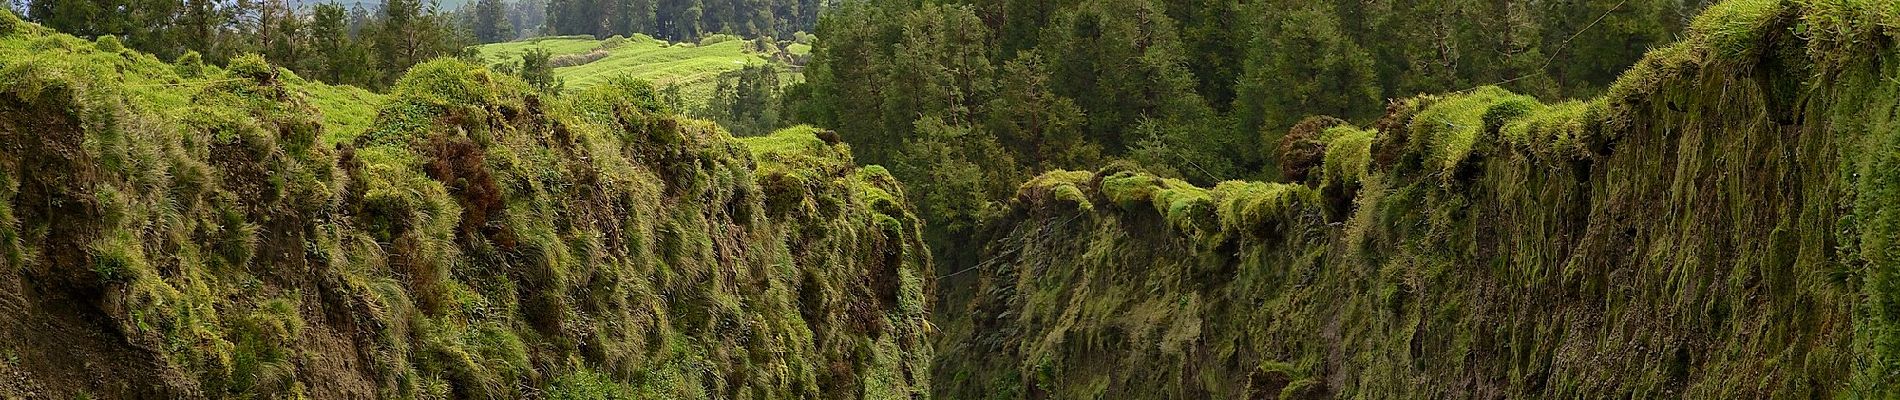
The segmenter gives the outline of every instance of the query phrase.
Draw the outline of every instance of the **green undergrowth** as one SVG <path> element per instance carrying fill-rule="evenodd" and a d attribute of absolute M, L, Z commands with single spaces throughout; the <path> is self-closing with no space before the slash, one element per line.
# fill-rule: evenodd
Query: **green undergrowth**
<path fill-rule="evenodd" d="M 991 243 L 976 272 L 944 281 L 942 312 L 936 375 L 939 398 L 1888 398 L 1900 392 L 1900 240 L 1900 72 L 1900 6 L 1880 0 L 1744 1 L 1713 5 L 1681 43 L 1654 50 L 1599 99 L 1547 103 L 1492 87 L 1400 100 L 1374 125 L 1329 127 L 1305 152 L 1324 155 L 1302 183 L 1227 182 L 1205 189 L 1120 166 L 1089 172 L 1053 172 L 1023 185 L 1010 212 L 979 239 Z"/>
<path fill-rule="evenodd" d="M 47 31 L 0 12 L 0 255 L 0 352 L 19 358 L 19 385 L 0 386 L 0 397 L 215 398 L 670 398 L 683 399 L 914 398 L 930 391 L 927 308 L 935 276 L 900 185 L 881 168 L 856 166 L 847 147 L 803 126 L 747 142 L 734 139 L 711 123 L 671 115 L 651 85 L 631 77 L 611 78 L 560 98 L 542 97 L 516 78 L 451 59 L 426 62 L 409 71 L 385 96 L 309 82 L 251 56 L 238 57 L 226 68 L 173 63 Z"/>

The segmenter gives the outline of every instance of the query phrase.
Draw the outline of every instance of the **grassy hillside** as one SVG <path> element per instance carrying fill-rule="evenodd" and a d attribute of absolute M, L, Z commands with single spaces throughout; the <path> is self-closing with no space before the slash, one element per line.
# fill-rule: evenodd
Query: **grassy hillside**
<path fill-rule="evenodd" d="M 561 98 L 540 98 L 514 78 L 452 60 L 432 61 L 412 70 L 385 96 L 306 82 L 253 56 L 238 58 L 228 70 L 161 63 L 104 39 L 94 43 L 56 34 L 0 11 L 0 398 L 679 398 L 683 399 L 908 398 L 929 390 L 925 305 L 933 272 L 900 186 L 879 168 L 856 168 L 848 149 L 802 128 L 755 140 L 755 149 L 706 123 L 658 112 L 653 87 L 632 79 L 608 79 Z"/>
<path fill-rule="evenodd" d="M 565 81 L 566 88 L 583 89 L 619 76 L 630 76 L 652 82 L 658 86 L 679 85 L 684 99 L 698 103 L 709 97 L 720 74 L 741 69 L 748 64 L 755 65 L 771 62 L 757 53 L 748 51 L 745 40 L 728 40 L 703 46 L 696 43 L 670 43 L 637 34 L 634 38 L 618 40 L 610 39 L 596 40 L 586 36 L 571 36 L 540 38 L 514 42 L 490 44 L 478 47 L 485 62 L 491 64 L 519 64 L 522 54 L 538 47 L 556 56 L 585 54 L 602 48 L 609 54 L 604 58 L 586 64 L 554 69 L 555 76 Z M 789 83 L 795 80 L 781 80 Z"/>
<path fill-rule="evenodd" d="M 1491 87 L 1395 102 L 1375 125 L 1359 127 L 1316 119 L 1294 128 L 1282 158 L 1313 172 L 1301 183 L 1225 182 L 1209 189 L 1158 177 L 1127 167 L 1048 174 L 1023 186 L 1006 221 L 992 228 L 981 266 L 940 283 L 937 396 L 953 398 L 1886 398 L 1896 394 L 1900 363 L 1900 261 L 1895 258 L 1900 222 L 1900 80 L 1900 12 L 1892 2 L 1738 0 L 1719 4 L 1698 19 L 1684 42 L 1654 51 L 1602 97 L 1582 102 L 1546 103 Z"/>
<path fill-rule="evenodd" d="M 14 24 L 24 32 L 0 42 L 0 67 L 22 68 L 28 64 L 44 65 L 64 76 L 107 76 L 127 99 L 127 106 L 150 112 L 180 111 L 193 108 L 195 95 L 207 87 L 232 79 L 227 72 L 216 66 L 203 64 L 197 56 L 186 56 L 176 65 L 162 62 L 150 55 L 126 49 L 113 38 L 102 38 L 98 44 L 64 35 L 57 35 L 38 26 Z M 375 106 L 384 101 L 384 96 L 352 86 L 331 86 L 285 73 L 281 75 L 283 85 L 297 89 L 299 97 L 311 102 L 330 142 L 344 141 L 366 130 L 376 113 Z"/>

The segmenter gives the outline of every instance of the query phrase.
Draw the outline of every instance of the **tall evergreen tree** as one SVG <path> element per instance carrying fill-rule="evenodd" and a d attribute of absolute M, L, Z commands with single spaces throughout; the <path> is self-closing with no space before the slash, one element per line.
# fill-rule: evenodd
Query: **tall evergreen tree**
<path fill-rule="evenodd" d="M 533 48 L 523 54 L 519 71 L 520 77 L 531 86 L 545 93 L 559 93 L 564 85 L 560 80 L 553 75 L 553 66 L 550 62 L 551 56 L 548 51 L 540 48 Z"/>
<path fill-rule="evenodd" d="M 1583 0 L 1545 3 L 1527 7 L 1543 19 L 1527 22 L 1538 25 L 1549 34 L 1538 36 L 1540 46 L 1564 62 L 1550 64 L 1550 73 L 1563 87 L 1565 93 L 1574 96 L 1586 96 L 1611 83 L 1636 60 L 1651 48 L 1673 40 L 1680 34 L 1687 21 L 1701 6 L 1702 1 L 1667 2 L 1656 1 Z M 1563 34 L 1577 32 L 1574 39 Z"/>
<path fill-rule="evenodd" d="M 1236 0 L 1185 0 L 1166 2 L 1169 16 L 1177 22 L 1184 51 L 1189 61 L 1187 65 L 1198 83 L 1197 92 L 1213 107 L 1224 109 L 1234 100 L 1234 93 L 1242 68 L 1248 30 L 1242 27 L 1246 22 L 1243 2 Z"/>
<path fill-rule="evenodd" d="M 365 30 L 364 36 L 371 39 L 380 74 L 374 85 L 381 86 L 391 84 L 412 66 L 433 58 L 453 54 L 463 47 L 466 40 L 455 31 L 453 24 L 435 10 L 433 5 L 425 6 L 421 0 L 386 0 L 383 4 L 381 17 Z"/>
<path fill-rule="evenodd" d="M 547 1 L 539 0 L 523 0 L 512 3 L 507 15 L 511 25 L 515 27 L 517 32 L 517 37 L 528 36 L 538 36 L 544 30 L 547 19 Z"/>
<path fill-rule="evenodd" d="M 778 101 L 780 86 L 778 69 L 769 64 L 746 65 L 739 70 L 722 74 L 705 109 L 698 112 L 699 116 L 718 122 L 735 136 L 763 136 L 780 127 Z"/>
<path fill-rule="evenodd" d="M 1340 27 L 1341 23 L 1331 4 L 1321 2 L 1269 1 L 1257 4 L 1250 14 L 1263 16 L 1248 43 L 1244 75 L 1238 83 L 1238 94 L 1233 111 L 1239 131 L 1236 135 L 1246 148 L 1258 150 L 1244 159 L 1250 164 L 1263 160 L 1266 166 L 1272 165 L 1272 148 L 1286 128 L 1305 116 L 1316 114 L 1363 119 L 1383 109 L 1371 54 L 1347 37 Z M 1278 170 L 1265 168 L 1270 173 Z"/>
<path fill-rule="evenodd" d="M 361 41 L 351 35 L 348 11 L 335 2 L 314 6 L 309 30 L 313 49 L 313 65 L 308 69 L 311 75 L 327 82 L 338 84 L 368 85 L 372 79 L 370 58 Z"/>
<path fill-rule="evenodd" d="M 508 6 L 501 0 L 479 0 L 475 5 L 475 10 L 472 31 L 478 41 L 482 43 L 492 43 L 512 40 L 515 36 L 515 27 L 506 16 Z"/>
<path fill-rule="evenodd" d="M 1026 53 L 1002 67 L 995 95 L 985 107 L 990 131 L 995 133 L 1000 141 L 1012 151 L 1018 163 L 1040 170 L 1091 168 L 1101 157 L 1101 147 L 1084 137 L 1082 130 L 1085 120 L 1081 110 L 1073 100 L 1056 94 L 1051 85 L 1046 63 L 1034 53 Z"/>
<path fill-rule="evenodd" d="M 703 30 L 704 25 L 701 20 L 704 15 L 705 7 L 702 0 L 659 0 L 657 4 L 657 14 L 655 32 L 660 37 L 670 40 L 687 40 L 699 37 Z"/>
<path fill-rule="evenodd" d="M 1211 111 L 1195 90 L 1194 76 L 1186 69 L 1186 59 L 1173 24 L 1156 0 L 1089 0 L 1059 14 L 1046 30 L 1035 51 L 1049 63 L 1053 87 L 1063 96 L 1075 100 L 1087 116 L 1086 133 L 1110 152 L 1124 151 L 1138 141 L 1146 138 L 1132 128 L 1146 120 L 1184 122 L 1212 117 Z"/>
<path fill-rule="evenodd" d="M 828 5 L 827 0 L 548 0 L 546 14 L 549 33 L 564 34 L 584 34 L 602 37 L 640 33 L 675 41 L 693 41 L 706 35 L 723 33 L 751 37 L 759 36 L 790 37 L 794 33 L 814 29 L 818 19 L 818 13 Z"/>
<path fill-rule="evenodd" d="M 307 22 L 302 16 L 298 15 L 286 0 L 265 0 L 257 4 L 254 12 L 257 17 L 256 37 L 258 50 L 274 65 L 298 68 L 308 62 L 309 54 L 309 46 Z"/>

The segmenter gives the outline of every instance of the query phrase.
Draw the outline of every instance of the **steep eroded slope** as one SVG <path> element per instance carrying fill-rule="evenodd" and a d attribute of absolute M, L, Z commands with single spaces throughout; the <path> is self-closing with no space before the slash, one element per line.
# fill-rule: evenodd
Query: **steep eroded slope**
<path fill-rule="evenodd" d="M 1699 19 L 1685 42 L 1654 51 L 1600 99 L 1549 105 L 1493 87 L 1400 101 L 1370 130 L 1316 118 L 1293 129 L 1282 156 L 1308 179 L 1301 183 L 1230 182 L 1204 189 L 1122 167 L 1048 174 L 1022 187 L 1011 215 L 992 230 L 985 264 L 942 282 L 936 394 L 949 398 L 1823 398 L 1891 394 L 1900 364 L 1900 261 L 1893 256 L 1900 231 L 1900 99 L 1900 6 L 1885 1 L 1747 1 L 1721 3 Z"/>
<path fill-rule="evenodd" d="M 513 78 L 449 59 L 419 65 L 384 98 L 308 82 L 248 56 L 228 68 L 164 64 L 103 39 L 95 43 L 57 34 L 0 12 L 0 261 L 0 397 L 107 398 L 910 398 L 928 393 L 930 352 L 924 319 L 931 266 L 900 188 L 882 169 L 855 167 L 847 146 L 821 141 L 811 129 L 785 131 L 766 139 L 810 146 L 748 146 L 704 122 L 679 118 L 658 107 L 650 85 L 618 79 L 564 99 L 539 97 Z M 376 109 L 374 121 L 326 121 L 364 113 L 356 108 Z"/>

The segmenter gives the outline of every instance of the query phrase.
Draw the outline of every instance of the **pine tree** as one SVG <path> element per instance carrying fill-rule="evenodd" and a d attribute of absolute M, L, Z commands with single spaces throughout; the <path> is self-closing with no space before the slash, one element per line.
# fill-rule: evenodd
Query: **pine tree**
<path fill-rule="evenodd" d="M 295 13 L 286 0 L 267 0 L 256 3 L 254 12 L 257 16 L 256 38 L 260 52 L 274 65 L 299 68 L 307 62 L 308 52 L 307 28 L 304 19 Z"/>
<path fill-rule="evenodd" d="M 347 12 L 341 5 L 335 3 L 317 4 L 313 9 L 309 31 L 314 54 L 312 70 L 313 76 L 326 82 L 341 84 L 363 84 L 362 77 L 347 73 L 353 68 L 360 68 L 359 64 L 362 60 L 355 59 L 354 53 L 358 53 L 356 40 L 350 36 Z"/>
<path fill-rule="evenodd" d="M 705 108 L 697 113 L 702 117 L 714 120 L 735 136 L 763 136 L 781 127 L 778 107 L 779 90 L 778 69 L 768 64 L 758 64 L 722 74 Z"/>
<path fill-rule="evenodd" d="M 1248 161 L 1262 160 L 1265 167 L 1274 165 L 1271 149 L 1285 130 L 1300 119 L 1315 114 L 1367 119 L 1383 109 L 1371 55 L 1342 32 L 1339 18 L 1330 4 L 1286 1 L 1271 1 L 1255 5 L 1249 15 L 1265 16 L 1249 40 L 1244 75 L 1240 80 L 1234 110 L 1238 130 L 1235 134 L 1248 148 L 1260 150 L 1248 156 Z"/>
<path fill-rule="evenodd" d="M 1188 67 L 1198 81 L 1197 91 L 1213 107 L 1224 109 L 1234 100 L 1234 90 L 1242 69 L 1246 30 L 1241 2 L 1234 0 L 1185 0 L 1167 2 L 1169 16 L 1178 22 L 1181 39 L 1189 61 Z"/>
<path fill-rule="evenodd" d="M 492 43 L 512 40 L 515 36 L 515 27 L 506 16 L 507 5 L 501 0 L 479 0 L 475 6 L 475 12 L 472 30 L 477 40 L 482 43 Z"/>
<path fill-rule="evenodd" d="M 436 12 L 433 6 L 425 7 L 420 0 L 386 0 L 383 6 L 381 18 L 366 27 L 362 36 L 369 39 L 377 65 L 375 86 L 384 86 L 394 83 L 409 67 L 436 57 L 451 55 L 460 50 L 469 39 L 459 35 L 446 17 Z"/>
<path fill-rule="evenodd" d="M 1085 139 L 1082 129 L 1085 120 L 1080 109 L 1073 100 L 1056 94 L 1052 90 L 1044 61 L 1034 53 L 1026 53 L 1020 57 L 1005 64 L 999 77 L 996 96 L 984 107 L 989 120 L 989 130 L 995 133 L 1004 146 L 1012 150 L 1018 163 L 1043 171 L 1058 169 L 1088 169 L 1101 159 L 1101 147 Z"/>
<path fill-rule="evenodd" d="M 535 88 L 545 93 L 557 93 L 562 89 L 563 83 L 553 76 L 553 67 L 550 62 L 551 56 L 548 51 L 540 48 L 534 48 L 523 54 L 519 71 L 521 78 Z"/>
<path fill-rule="evenodd" d="M 704 26 L 702 19 L 706 8 L 701 0 L 658 0 L 657 22 L 656 32 L 660 37 L 670 40 L 688 40 L 700 37 Z"/>
<path fill-rule="evenodd" d="M 512 26 L 516 27 L 517 37 L 524 37 L 537 36 L 544 32 L 547 19 L 547 2 L 539 0 L 524 0 L 513 3 L 508 13 L 508 18 Z"/>
<path fill-rule="evenodd" d="M 1211 111 L 1195 91 L 1194 77 L 1186 68 L 1186 60 L 1172 21 L 1168 19 L 1158 3 L 1151 0 L 1091 0 L 1063 12 L 1053 20 L 1035 51 L 1049 63 L 1053 86 L 1059 94 L 1075 100 L 1089 118 L 1085 131 L 1107 151 L 1120 153 L 1146 137 L 1129 128 L 1148 119 L 1165 123 L 1188 122 L 1212 118 Z"/>

